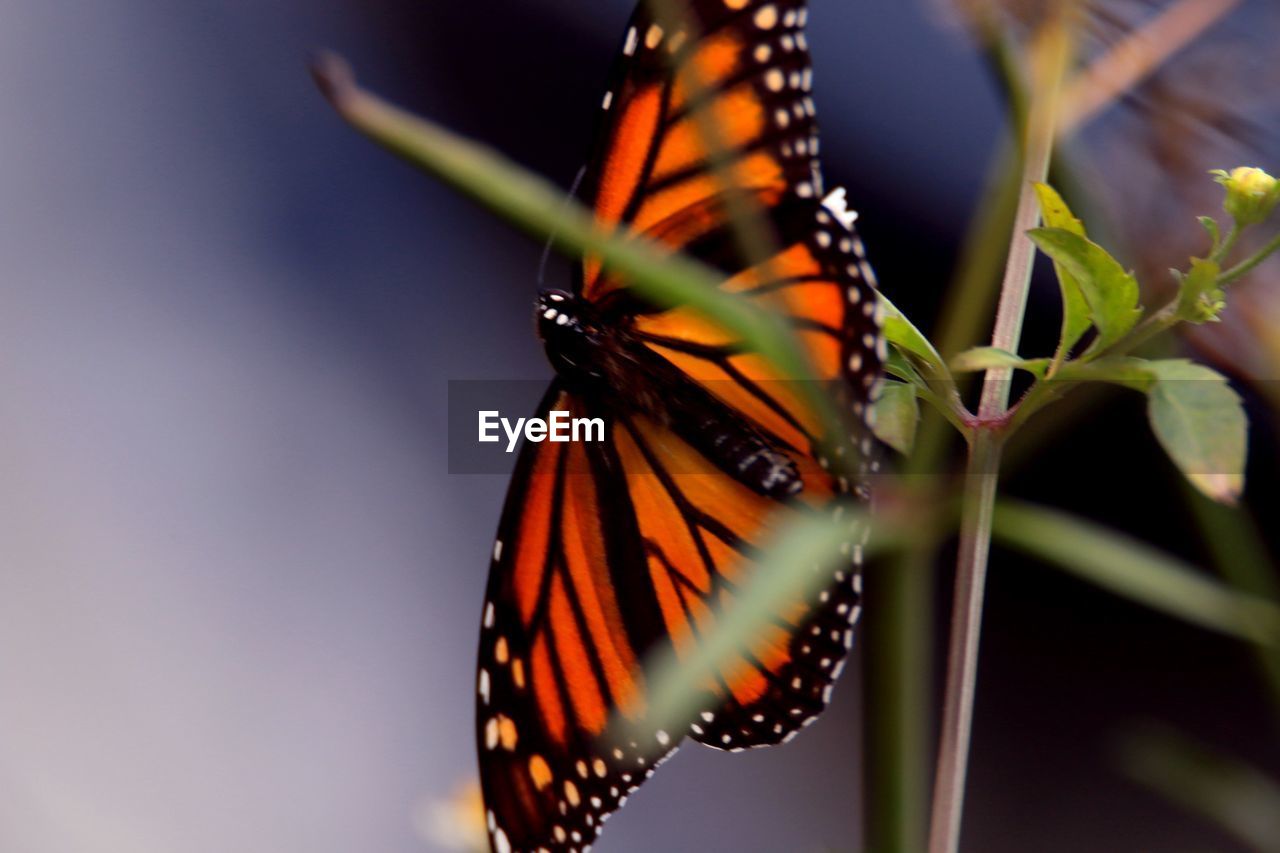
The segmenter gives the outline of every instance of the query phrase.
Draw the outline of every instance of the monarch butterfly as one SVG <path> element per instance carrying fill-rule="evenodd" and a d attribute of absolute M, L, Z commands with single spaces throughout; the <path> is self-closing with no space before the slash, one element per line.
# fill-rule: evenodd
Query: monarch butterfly
<path fill-rule="evenodd" d="M 721 329 L 685 308 L 662 308 L 645 302 L 596 258 L 587 256 L 575 272 L 572 290 L 542 292 L 535 317 L 556 377 L 540 405 L 540 418 L 554 410 L 606 420 L 604 443 L 526 443 L 519 457 L 495 541 L 482 621 L 477 680 L 477 738 L 488 829 L 493 850 L 586 850 L 608 817 L 686 735 L 708 746 L 732 750 L 785 742 L 823 709 L 850 645 L 861 593 L 857 548 L 832 585 L 811 600 L 782 603 L 772 625 L 719 672 L 688 732 L 670 733 L 647 724 L 643 659 L 658 649 L 687 654 L 752 574 L 761 538 L 791 515 L 826 505 L 856 485 L 823 470 L 814 414 L 785 390 L 772 366 Z M 874 279 L 840 190 L 823 195 L 802 0 L 667 0 L 677 15 L 658 16 L 642 2 L 627 27 L 621 55 L 602 103 L 602 128 L 583 186 L 598 222 L 695 256 L 724 272 L 723 287 L 787 318 L 821 374 L 862 419 L 877 394 L 884 354 Z M 752 258 L 737 238 L 731 207 L 743 201 L 757 209 L 774 243 L 767 258 Z M 604 733 L 615 714 L 644 736 L 616 743 Z M 864 427 L 854 439 L 864 460 L 871 447 Z"/>

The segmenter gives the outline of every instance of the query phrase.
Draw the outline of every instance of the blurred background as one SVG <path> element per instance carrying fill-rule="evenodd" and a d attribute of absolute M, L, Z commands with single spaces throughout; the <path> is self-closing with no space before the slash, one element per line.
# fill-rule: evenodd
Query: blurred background
<path fill-rule="evenodd" d="M 530 320 L 541 247 L 359 138 L 332 115 L 305 73 L 309 50 L 340 50 L 373 90 L 498 149 L 567 188 L 585 155 L 606 73 L 632 0 L 364 0 L 161 3 L 157 0 L 0 0 L 0 805 L 0 850 L 21 852 L 445 851 L 437 807 L 473 774 L 473 657 L 488 556 L 506 479 L 449 474 L 445 440 L 447 380 L 549 378 Z M 1123 775 L 1115 746 L 1120 733 L 1147 719 L 1174 725 L 1210 746 L 1280 772 L 1280 741 L 1249 648 L 1182 624 L 1000 551 L 994 557 L 981 667 L 965 848 L 978 851 L 1194 851 L 1247 849 Z M 943 0 L 812 0 L 811 41 L 828 182 L 847 185 L 886 292 L 924 327 L 935 317 L 1004 127 L 1004 91 L 956 9 Z M 1279 9 L 1269 0 L 1247 0 L 1091 125 L 1070 147 L 1071 180 L 1123 262 L 1155 276 L 1204 248 L 1193 215 L 1217 212 L 1220 194 L 1204 172 L 1246 164 L 1280 170 Z M 861 822 L 858 660 L 825 717 L 788 748 L 732 756 L 688 746 L 610 823 L 606 850 L 852 850 Z M 1139 400 L 1117 397 L 1011 474 L 1011 492 L 1081 512 L 1202 564 L 1206 559 L 1174 471 L 1149 439 Z M 1249 506 L 1275 520 L 1274 368 L 1280 349 L 1280 277 L 1266 267 L 1233 295 L 1227 321 L 1189 341 L 1235 379 L 1255 419 Z M 1097 2 L 1085 52 L 1101 52 L 1172 3 Z M 1033 297 L 1027 352 L 1043 350 L 1056 325 L 1056 286 L 1046 278 Z M 946 594 L 920 620 L 941 621 Z M 565 264 L 552 263 L 548 282 L 565 281 Z"/>

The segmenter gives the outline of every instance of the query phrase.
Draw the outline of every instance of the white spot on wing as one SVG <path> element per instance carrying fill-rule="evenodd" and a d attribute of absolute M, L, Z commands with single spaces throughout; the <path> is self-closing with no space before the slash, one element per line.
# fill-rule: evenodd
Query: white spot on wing
<path fill-rule="evenodd" d="M 837 187 L 830 192 L 822 201 L 823 206 L 827 208 L 842 224 L 847 229 L 851 230 L 858 217 L 858 213 L 848 209 L 845 188 Z"/>

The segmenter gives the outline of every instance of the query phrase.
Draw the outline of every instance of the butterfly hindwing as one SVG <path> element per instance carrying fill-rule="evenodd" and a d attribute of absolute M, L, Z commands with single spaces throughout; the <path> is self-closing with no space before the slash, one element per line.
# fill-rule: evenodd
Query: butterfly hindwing
<path fill-rule="evenodd" d="M 725 473 L 709 471 L 693 449 L 667 428 L 646 418 L 598 411 L 556 385 L 549 391 L 538 414 L 605 415 L 610 428 L 603 443 L 528 443 L 523 447 L 501 522 L 483 615 L 477 682 L 477 737 L 488 826 L 495 850 L 579 849 L 593 840 L 610 813 L 675 749 L 685 733 L 663 731 L 648 715 L 643 664 L 655 651 L 670 650 L 682 658 L 717 622 L 755 570 L 760 542 L 797 513 L 813 511 L 832 496 L 821 476 L 807 475 L 808 502 L 783 505 L 749 490 Z M 749 647 L 720 667 L 696 704 L 703 709 L 687 732 L 708 745 L 732 750 L 781 742 L 822 711 L 845 653 L 858 600 L 856 575 L 841 573 L 841 583 L 812 601 L 781 602 L 774 620 Z M 623 723 L 629 740 L 617 740 L 615 722 Z"/>
<path fill-rule="evenodd" d="M 639 542 L 611 442 L 600 443 L 527 443 L 522 450 L 500 525 L 482 620 L 477 689 L 477 736 L 488 828 L 496 850 L 573 849 L 591 841 L 601 822 L 676 744 L 655 732 L 643 744 L 614 746 L 603 735 L 615 712 L 639 720 L 643 712 L 644 692 L 641 654 L 666 634 L 640 558 Z M 555 385 L 539 407 L 541 418 L 554 409 L 582 417 L 590 407 Z"/>

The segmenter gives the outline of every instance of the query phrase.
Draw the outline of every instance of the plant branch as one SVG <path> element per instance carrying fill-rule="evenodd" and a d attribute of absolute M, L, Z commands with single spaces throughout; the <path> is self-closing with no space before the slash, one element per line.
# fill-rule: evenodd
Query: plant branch
<path fill-rule="evenodd" d="M 978 429 L 971 445 L 963 504 L 941 737 L 935 783 L 929 845 L 930 853 L 955 853 L 958 849 L 970 740 L 985 581 L 1002 439 L 989 428 Z M 1033 52 L 1035 76 L 1029 115 L 1020 195 L 991 346 L 1015 353 L 1019 345 L 1035 250 L 1026 233 L 1037 225 L 1040 211 L 1033 185 L 1046 179 L 1051 159 L 1060 86 L 1069 61 L 1071 9 L 1065 7 L 1044 29 Z M 1000 420 L 1007 410 L 1012 370 L 1007 368 L 986 372 L 978 412 L 979 422 Z"/>
<path fill-rule="evenodd" d="M 1154 338 L 1186 321 L 1179 313 L 1180 297 L 1176 297 L 1147 315 L 1132 331 L 1090 360 L 1120 356 L 1131 353 Z M 1033 416 L 1048 404 L 1061 398 L 1080 383 L 1073 381 L 1052 383 L 1042 381 L 1036 383 L 1013 409 L 1007 431 L 1011 433 L 1019 429 Z M 1221 273 L 1216 280 L 1217 286 L 1225 287 L 1233 283 L 1258 266 L 1271 255 L 1280 250 L 1279 234 L 1252 256 L 1234 267 Z M 1235 242 L 1239 229 L 1234 227 L 1215 256 L 1223 256 Z"/>
<path fill-rule="evenodd" d="M 1210 259 L 1215 262 L 1220 264 L 1225 260 L 1227 256 L 1235 246 L 1241 234 L 1241 229 L 1238 223 L 1233 222 L 1225 239 L 1215 249 L 1212 254 Z"/>
<path fill-rule="evenodd" d="M 1218 283 L 1225 286 L 1234 282 L 1258 266 L 1268 257 L 1280 249 L 1280 234 L 1278 234 L 1255 254 L 1239 264 L 1223 272 L 1218 279 Z"/>

